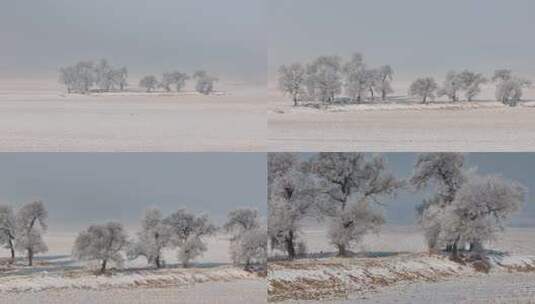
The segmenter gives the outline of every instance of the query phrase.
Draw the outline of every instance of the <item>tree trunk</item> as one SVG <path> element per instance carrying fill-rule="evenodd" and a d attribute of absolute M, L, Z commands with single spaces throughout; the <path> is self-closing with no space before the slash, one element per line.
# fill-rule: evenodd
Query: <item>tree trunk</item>
<path fill-rule="evenodd" d="M 341 244 L 337 245 L 338 251 L 338 256 L 342 257 L 347 256 L 347 251 L 345 245 L 339 245 Z"/>
<path fill-rule="evenodd" d="M 426 104 L 427 96 L 426 94 L 423 99 L 423 102 L 421 103 Z"/>
<path fill-rule="evenodd" d="M 29 266 L 33 266 L 33 251 L 32 249 L 28 249 L 28 262 Z"/>
<path fill-rule="evenodd" d="M 15 251 L 13 247 L 10 247 L 11 257 L 10 264 L 13 264 L 15 261 Z"/>
<path fill-rule="evenodd" d="M 161 266 L 160 261 L 160 257 L 158 254 L 155 258 L 155 263 L 157 268 L 159 269 Z"/>
<path fill-rule="evenodd" d="M 381 95 L 382 101 L 384 101 L 386 100 L 386 90 L 382 90 L 382 97 Z"/>
<path fill-rule="evenodd" d="M 104 273 L 106 269 L 107 263 L 107 259 L 103 259 L 105 260 L 102 260 L 101 269 L 100 268 L 100 273 Z"/>
<path fill-rule="evenodd" d="M 297 97 L 298 96 L 294 95 L 293 99 L 294 103 L 294 106 L 297 106 Z"/>
<path fill-rule="evenodd" d="M 286 245 L 286 249 L 288 253 L 288 257 L 290 261 L 291 260 L 295 259 L 296 255 L 295 247 L 294 242 L 294 236 L 293 231 L 290 231 L 288 237 L 286 237 L 285 241 Z"/>
<path fill-rule="evenodd" d="M 372 87 L 371 86 L 369 90 L 371 95 L 371 99 L 373 102 L 374 98 L 374 91 Z"/>

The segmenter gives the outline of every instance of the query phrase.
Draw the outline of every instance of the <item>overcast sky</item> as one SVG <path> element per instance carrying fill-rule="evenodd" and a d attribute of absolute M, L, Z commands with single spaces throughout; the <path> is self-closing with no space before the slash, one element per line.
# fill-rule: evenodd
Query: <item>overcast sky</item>
<path fill-rule="evenodd" d="M 519 182 L 528 188 L 527 202 L 522 211 L 516 214 L 513 218 L 511 223 L 515 226 L 535 226 L 535 169 L 535 153 L 465 153 L 467 168 L 477 168 L 479 173 L 501 175 L 502 177 Z M 400 224 L 404 225 L 416 223 L 415 209 L 429 193 L 420 192 L 416 192 L 408 190 L 403 190 L 393 199 L 387 199 L 386 214 L 388 224 Z M 385 153 L 383 155 L 387 161 L 388 167 L 397 178 L 409 178 L 413 172 L 414 165 L 417 157 L 417 153 Z M 304 158 L 308 157 L 313 154 L 304 154 Z"/>
<path fill-rule="evenodd" d="M 270 0 L 269 5 L 270 75 L 281 64 L 297 61 L 306 61 L 319 55 L 336 54 L 347 57 L 355 51 L 362 52 L 371 65 L 392 64 L 398 79 L 405 79 L 420 75 L 440 76 L 450 69 L 470 68 L 487 74 L 498 68 L 509 67 L 525 75 L 535 76 L 535 42 L 533 38 L 535 1 L 529 0 L 447 0 L 406 0 L 402 1 L 382 0 Z"/>
<path fill-rule="evenodd" d="M 148 72 L 157 73 L 167 69 L 181 69 L 189 73 L 200 68 L 212 71 L 219 76 L 240 80 L 261 81 L 265 79 L 267 51 L 266 40 L 266 8 L 264 0 L 116 0 L 71 1 L 67 0 L 42 0 L 36 1 L 19 0 L 15 1 L 2 1 L 0 8 L 0 75 L 54 75 L 59 66 L 66 65 L 81 59 L 107 58 L 116 65 L 127 65 L 131 73 L 137 75 Z"/>
<path fill-rule="evenodd" d="M 49 211 L 49 223 L 51 230 L 56 231 L 65 228 L 80 229 L 92 223 L 98 223 L 110 220 L 118 220 L 129 226 L 136 225 L 144 209 L 150 206 L 159 206 L 164 213 L 170 213 L 181 207 L 186 207 L 192 211 L 208 213 L 214 221 L 220 222 L 225 219 L 227 212 L 233 208 L 248 206 L 256 208 L 265 216 L 266 202 L 266 158 L 264 153 L 0 153 L 0 203 L 14 206 L 40 199 L 45 203 Z"/>

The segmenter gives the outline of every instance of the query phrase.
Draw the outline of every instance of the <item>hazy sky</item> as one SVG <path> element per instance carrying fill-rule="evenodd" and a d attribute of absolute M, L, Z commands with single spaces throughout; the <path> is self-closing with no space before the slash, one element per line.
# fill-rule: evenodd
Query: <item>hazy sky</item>
<path fill-rule="evenodd" d="M 107 220 L 118 220 L 128 225 L 136 225 L 144 209 L 150 206 L 159 206 L 164 214 L 174 211 L 180 207 L 185 207 L 196 212 L 206 212 L 216 221 L 224 220 L 228 211 L 237 207 L 250 206 L 256 208 L 265 215 L 266 203 L 266 159 L 264 153 L 87 153 L 0 153 L 0 203 L 15 206 L 38 199 L 45 203 L 49 211 L 49 222 L 51 229 L 56 231 L 65 227 L 76 229 Z"/>
<path fill-rule="evenodd" d="M 27 75 L 43 74 L 54 75 L 59 66 L 69 64 L 78 60 L 106 57 L 113 63 L 128 66 L 133 75 L 148 72 L 159 73 L 163 70 L 176 68 L 189 72 L 202 68 L 233 79 L 261 81 L 265 79 L 267 51 L 266 40 L 266 8 L 264 0 L 113 0 L 74 1 L 66 0 L 42 0 L 36 1 L 19 0 L 15 1 L 2 1 L 0 8 L 0 74 Z"/>
<path fill-rule="evenodd" d="M 512 220 L 512 224 L 516 226 L 535 226 L 535 169 L 535 153 L 465 153 L 468 168 L 476 167 L 480 173 L 501 175 L 502 177 L 522 183 L 528 190 L 527 202 L 522 211 L 516 214 Z M 403 190 L 393 199 L 386 199 L 387 205 L 386 209 L 387 223 L 394 224 L 416 224 L 415 209 L 429 193 L 419 192 L 415 192 L 408 190 Z M 385 153 L 383 155 L 387 161 L 388 167 L 397 178 L 409 178 L 413 171 L 414 166 L 417 157 L 417 153 Z M 305 154 L 305 158 L 313 154 Z"/>
<path fill-rule="evenodd" d="M 446 1 L 424 0 L 406 0 L 402 1 L 384 0 L 270 0 L 269 7 L 270 74 L 281 64 L 296 61 L 305 61 L 322 54 L 335 54 L 347 56 L 356 51 L 361 51 L 370 65 L 392 64 L 398 79 L 412 78 L 416 75 L 442 75 L 450 69 L 469 68 L 489 74 L 496 68 L 508 67 L 526 75 L 535 76 L 535 42 L 533 38 L 535 1 L 529 0 L 450 0 Z"/>

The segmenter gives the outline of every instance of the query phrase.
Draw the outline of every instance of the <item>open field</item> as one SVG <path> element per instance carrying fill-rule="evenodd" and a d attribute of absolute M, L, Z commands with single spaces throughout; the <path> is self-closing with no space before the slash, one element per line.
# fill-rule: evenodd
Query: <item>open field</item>
<path fill-rule="evenodd" d="M 369 104 L 332 106 L 322 109 L 307 107 L 293 107 L 291 101 L 274 90 L 270 89 L 270 101 L 268 115 L 268 145 L 271 150 L 292 151 L 376 151 L 384 152 L 395 151 L 467 151 L 532 151 L 535 147 L 535 139 L 533 135 L 535 131 L 535 90 L 531 89 L 523 94 L 526 101 L 515 107 L 509 107 L 492 100 L 493 87 L 486 87 L 479 101 L 450 103 L 442 100 L 426 105 L 421 105 L 415 100 L 408 100 L 401 95 L 406 91 L 398 88 L 398 98 L 385 104 L 377 102 Z"/>
<path fill-rule="evenodd" d="M 487 248 L 504 252 L 489 254 L 489 261 L 492 266 L 489 273 L 485 273 L 474 264 L 462 264 L 451 261 L 445 256 L 427 254 L 422 234 L 415 227 L 403 226 L 386 226 L 379 235 L 368 235 L 359 247 L 353 248 L 356 255 L 352 258 L 334 258 L 334 248 L 329 245 L 324 227 L 308 225 L 304 230 L 302 236 L 310 253 L 308 257 L 291 262 L 280 260 L 270 262 L 268 268 L 268 295 L 269 301 L 294 303 L 303 300 L 313 300 L 302 303 L 313 303 L 320 300 L 325 303 L 353 303 L 357 300 L 366 303 L 390 303 L 396 301 L 402 303 L 484 303 L 491 298 L 494 302 L 489 303 L 526 303 L 535 296 L 535 241 L 533 228 L 509 228 L 495 243 L 487 244 Z M 457 292 L 462 289 L 467 292 Z"/>
<path fill-rule="evenodd" d="M 67 95 L 56 79 L 24 80 L 0 79 L 0 151 L 82 151 L 86 152 L 99 151 L 263 151 L 265 146 L 266 120 L 266 113 L 264 88 L 247 86 L 242 84 L 220 84 L 215 87 L 220 90 L 219 94 L 204 96 L 192 92 L 176 93 L 158 93 L 148 94 L 136 91 L 120 93 L 81 95 L 75 94 Z"/>

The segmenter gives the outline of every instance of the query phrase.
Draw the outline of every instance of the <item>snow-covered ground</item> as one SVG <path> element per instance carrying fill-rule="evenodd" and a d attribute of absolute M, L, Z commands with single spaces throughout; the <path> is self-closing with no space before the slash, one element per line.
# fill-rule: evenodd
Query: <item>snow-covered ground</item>
<path fill-rule="evenodd" d="M 40 303 L 88 303 L 94 301 L 101 303 L 233 303 L 249 298 L 251 303 L 264 303 L 266 299 L 266 283 L 261 274 L 252 273 L 231 265 L 229 250 L 229 236 L 221 234 L 208 238 L 206 242 L 208 249 L 203 256 L 195 260 L 191 268 L 182 268 L 176 258 L 176 252 L 169 250 L 164 253 L 166 267 L 162 269 L 155 269 L 148 264 L 144 258 L 128 261 L 120 268 L 113 266 L 106 275 L 97 275 L 94 270 L 99 266 L 94 263 L 82 263 L 71 259 L 70 252 L 76 235 L 71 233 L 51 233 L 44 235 L 49 248 L 49 252 L 36 256 L 33 267 L 26 266 L 26 259 L 21 255 L 14 266 L 7 264 L 8 251 L 4 249 L 0 250 L 0 303 L 34 303 L 38 297 Z M 231 292 L 241 289 L 248 289 L 243 293 Z"/>
<path fill-rule="evenodd" d="M 476 101 L 451 103 L 441 98 L 427 105 L 422 105 L 416 100 L 410 100 L 405 97 L 408 84 L 403 83 L 395 87 L 397 97 L 392 101 L 385 103 L 378 102 L 358 105 L 335 105 L 319 109 L 311 107 L 293 107 L 291 101 L 273 88 L 269 90 L 270 98 L 268 116 L 268 146 L 272 149 L 287 151 L 397 151 L 479 151 L 532 151 L 535 147 L 535 119 L 535 88 L 525 90 L 524 97 L 525 101 L 515 107 L 509 107 L 494 101 L 494 87 L 490 85 L 485 86 L 482 93 Z"/>
<path fill-rule="evenodd" d="M 333 250 L 325 236 L 325 229 L 319 225 L 315 227 L 307 225 L 302 236 L 310 253 L 309 257 L 292 262 L 282 261 L 273 261 L 269 263 L 268 278 L 269 283 L 268 292 L 271 301 L 298 300 L 331 300 L 335 303 L 352 303 L 357 299 L 362 300 L 366 299 L 367 303 L 390 303 L 397 299 L 402 303 L 429 303 L 430 299 L 444 297 L 436 303 L 483 303 L 487 295 L 485 290 L 494 286 L 501 287 L 501 298 L 492 298 L 498 303 L 504 303 L 503 298 L 522 303 L 535 297 L 535 281 L 525 282 L 520 278 L 535 279 L 535 228 L 510 228 L 494 242 L 485 246 L 504 253 L 488 255 L 492 266 L 489 274 L 479 272 L 473 264 L 461 264 L 451 261 L 445 256 L 427 254 L 423 237 L 416 227 L 396 226 L 388 226 L 378 235 L 368 235 L 360 246 L 353 249 L 358 254 L 353 258 L 333 258 Z M 456 285 L 473 292 L 456 292 Z M 489 279 L 489 287 L 483 283 Z M 499 293 L 495 289 L 491 294 Z"/>
<path fill-rule="evenodd" d="M 263 151 L 265 146 L 266 126 L 266 100 L 265 87 L 257 87 L 236 83 L 220 83 L 215 87 L 221 92 L 208 96 L 202 96 L 188 89 L 183 93 L 146 93 L 137 91 L 124 93 L 107 93 L 84 95 L 73 94 L 67 95 L 56 79 L 9 79 L 1 78 L 0 83 L 0 151 L 7 151 L 156 151 Z"/>

